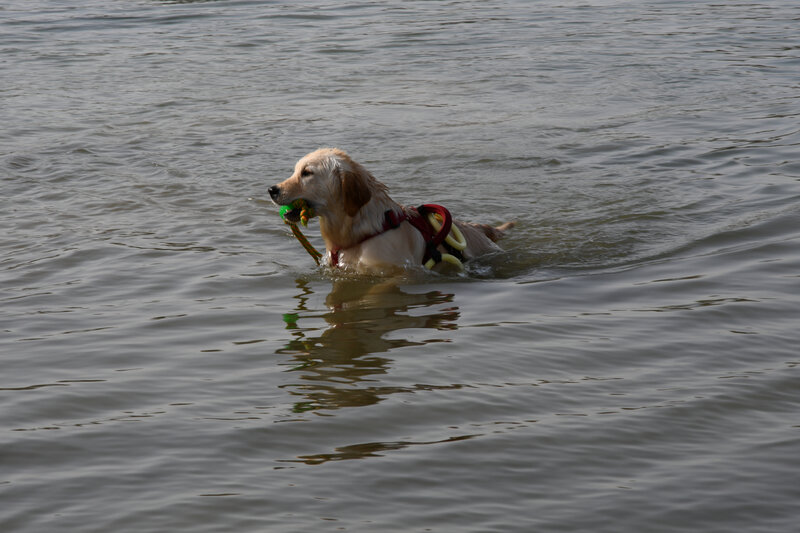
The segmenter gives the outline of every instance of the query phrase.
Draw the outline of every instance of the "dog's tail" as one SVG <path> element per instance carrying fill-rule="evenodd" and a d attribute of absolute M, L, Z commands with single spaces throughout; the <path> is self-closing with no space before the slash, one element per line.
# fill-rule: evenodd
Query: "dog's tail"
<path fill-rule="evenodd" d="M 500 225 L 500 226 L 495 227 L 485 224 L 472 224 L 494 242 L 496 242 L 505 236 L 506 231 L 512 228 L 517 224 L 513 221 L 509 221 Z"/>

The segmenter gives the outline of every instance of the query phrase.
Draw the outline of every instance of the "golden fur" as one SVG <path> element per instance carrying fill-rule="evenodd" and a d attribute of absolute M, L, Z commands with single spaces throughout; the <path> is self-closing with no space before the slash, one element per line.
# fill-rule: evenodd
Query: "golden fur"
<path fill-rule="evenodd" d="M 319 217 L 321 234 L 327 249 L 326 259 L 330 264 L 331 250 L 339 250 L 339 266 L 363 273 L 379 273 L 421 265 L 426 243 L 419 231 L 406 220 L 399 227 L 365 240 L 367 236 L 377 233 L 382 229 L 385 211 L 391 209 L 399 212 L 403 208 L 389 197 L 386 186 L 377 180 L 361 165 L 353 160 L 341 149 L 323 148 L 310 153 L 298 161 L 291 177 L 268 189 L 273 201 L 279 205 L 288 205 L 299 199 L 305 200 Z M 500 249 L 495 243 L 513 223 L 509 222 L 496 228 L 487 225 L 466 223 L 454 220 L 466 239 L 467 247 L 463 252 L 465 260 Z"/>

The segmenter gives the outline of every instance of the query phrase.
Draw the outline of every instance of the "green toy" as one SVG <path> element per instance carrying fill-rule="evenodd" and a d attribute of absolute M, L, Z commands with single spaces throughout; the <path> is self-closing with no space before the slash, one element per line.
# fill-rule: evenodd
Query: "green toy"
<path fill-rule="evenodd" d="M 316 215 L 304 199 L 297 199 L 289 205 L 284 205 L 280 207 L 280 215 L 286 222 L 291 224 L 293 223 L 287 220 L 286 215 L 296 210 L 300 210 L 299 219 L 303 226 L 306 227 L 309 219 L 314 217 Z"/>

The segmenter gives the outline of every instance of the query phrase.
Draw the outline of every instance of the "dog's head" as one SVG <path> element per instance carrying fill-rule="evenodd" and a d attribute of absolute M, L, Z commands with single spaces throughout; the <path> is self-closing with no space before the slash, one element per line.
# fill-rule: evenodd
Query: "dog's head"
<path fill-rule="evenodd" d="M 288 205 L 302 198 L 319 215 L 336 218 L 342 214 L 352 217 L 371 199 L 374 179 L 361 165 L 353 161 L 344 151 L 330 148 L 323 148 L 310 153 L 298 161 L 290 178 L 268 189 L 270 196 L 277 205 Z"/>

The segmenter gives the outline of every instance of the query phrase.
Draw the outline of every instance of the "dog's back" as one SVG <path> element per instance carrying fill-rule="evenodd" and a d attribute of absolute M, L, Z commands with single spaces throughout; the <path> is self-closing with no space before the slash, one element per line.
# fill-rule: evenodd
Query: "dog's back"
<path fill-rule="evenodd" d="M 464 252 L 465 258 L 470 259 L 486 253 L 496 252 L 501 250 L 499 246 L 495 243 L 503 237 L 506 231 L 514 226 L 515 222 L 508 222 L 496 227 L 487 224 L 473 223 L 455 221 L 467 241 L 467 247 Z"/>

